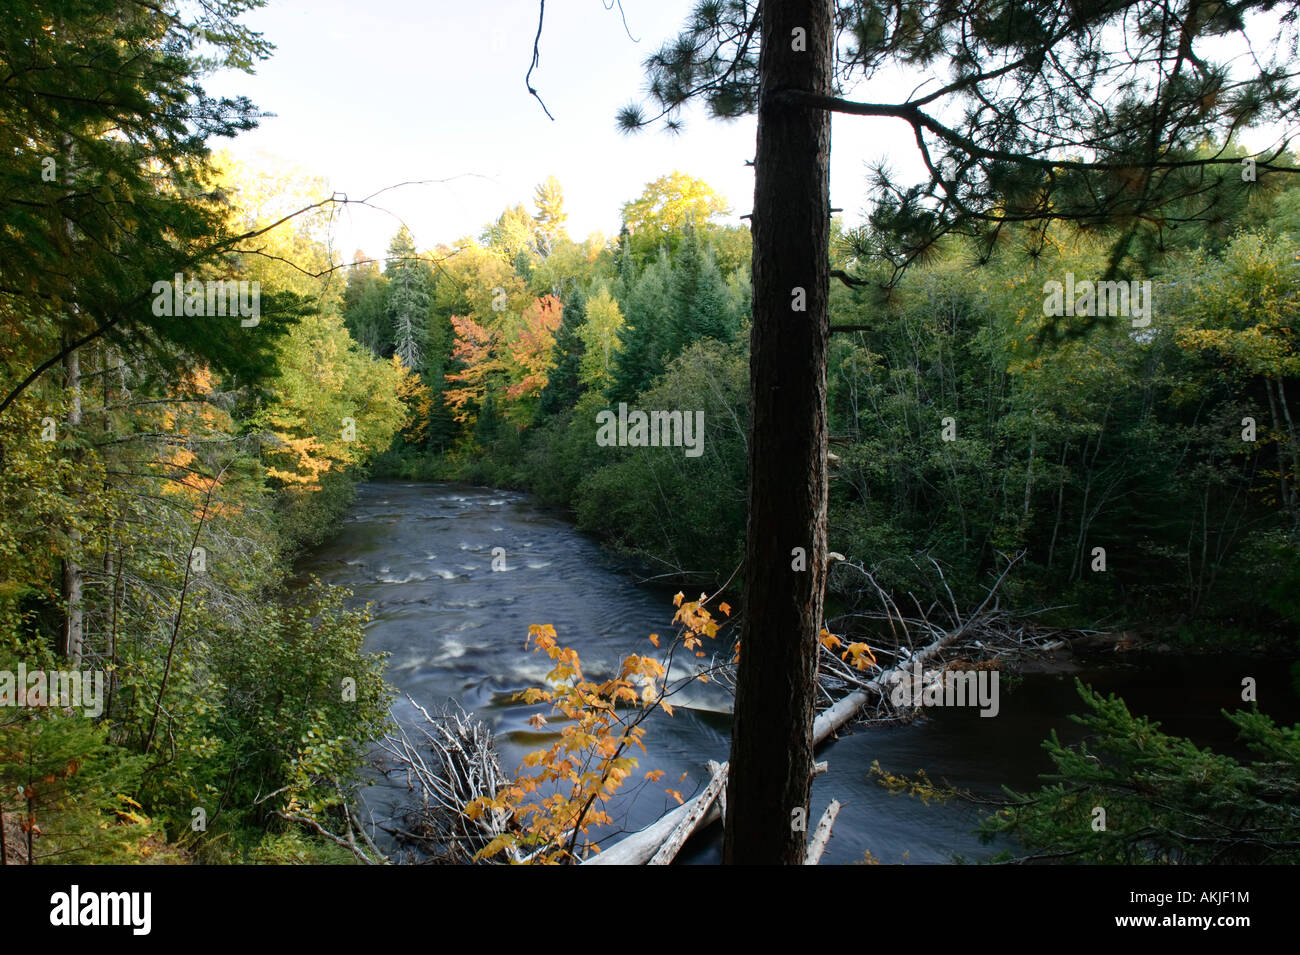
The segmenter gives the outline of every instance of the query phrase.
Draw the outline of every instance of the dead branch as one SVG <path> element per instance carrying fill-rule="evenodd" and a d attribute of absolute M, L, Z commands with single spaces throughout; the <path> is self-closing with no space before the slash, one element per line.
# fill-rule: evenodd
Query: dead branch
<path fill-rule="evenodd" d="M 392 760 L 392 765 L 383 767 L 384 775 L 404 774 L 413 799 L 398 812 L 401 826 L 385 829 L 436 861 L 470 862 L 479 850 L 512 827 L 508 813 L 498 811 L 470 819 L 463 809 L 477 798 L 494 798 L 508 782 L 501 769 L 489 727 L 482 721 L 454 706 L 435 717 L 408 696 L 424 720 L 410 730 L 400 724 L 378 743 Z"/>
<path fill-rule="evenodd" d="M 818 865 L 831 837 L 834 822 L 842 805 L 836 800 L 832 800 L 821 818 L 809 843 L 806 854 L 805 865 Z"/>

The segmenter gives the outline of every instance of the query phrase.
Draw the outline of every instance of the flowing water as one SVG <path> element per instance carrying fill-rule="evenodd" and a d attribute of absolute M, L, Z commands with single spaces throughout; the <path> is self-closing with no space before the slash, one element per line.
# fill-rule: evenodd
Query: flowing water
<path fill-rule="evenodd" d="M 552 737 L 529 726 L 528 717 L 547 708 L 512 702 L 515 692 L 542 684 L 550 660 L 524 647 L 529 624 L 553 624 L 560 643 L 577 649 L 588 677 L 604 677 L 628 652 L 652 652 L 647 635 L 672 633 L 671 591 L 641 586 L 591 539 L 523 494 L 447 484 L 373 482 L 362 486 L 339 534 L 299 562 L 298 571 L 353 590 L 356 602 L 372 604 L 366 649 L 390 654 L 388 680 L 398 689 L 394 718 L 410 722 L 415 713 L 405 696 L 432 710 L 454 700 L 492 726 L 507 774 L 527 752 L 549 744 Z M 883 863 L 931 863 L 988 858 L 1006 845 L 981 843 L 975 832 L 981 810 L 967 801 L 930 802 L 891 793 L 869 775 L 874 760 L 889 773 L 909 775 L 923 768 L 930 777 L 982 796 L 997 796 L 1003 783 L 1024 792 L 1052 767 L 1040 744 L 1054 727 L 1066 741 L 1080 737 L 1067 715 L 1083 708 L 1074 690 L 1074 674 L 1026 674 L 1014 689 L 1002 688 L 999 715 L 984 719 L 975 708 L 928 708 L 925 717 L 908 725 L 856 728 L 817 753 L 830 767 L 814 781 L 810 828 L 832 797 L 844 804 L 823 864 L 859 862 L 867 851 Z M 1164 656 L 1137 666 L 1081 670 L 1077 675 L 1097 688 L 1122 695 L 1132 710 L 1162 721 L 1165 729 L 1217 748 L 1233 748 L 1233 729 L 1218 711 L 1239 707 L 1242 676 L 1256 677 L 1263 709 L 1290 724 L 1300 718 L 1300 704 L 1286 665 L 1249 658 L 1185 658 Z M 666 787 L 688 796 L 707 782 L 706 760 L 728 758 L 729 698 L 720 688 L 696 683 L 675 704 L 675 715 L 656 713 L 646 722 L 646 754 L 610 811 L 623 827 L 635 830 L 677 804 Z M 375 819 L 385 819 L 406 794 L 405 785 L 373 774 L 363 799 Z M 720 828 L 690 843 L 678 861 L 710 863 L 720 859 Z M 658 783 L 635 784 L 651 768 L 665 770 Z M 493 570 L 494 548 L 504 549 L 505 570 Z"/>

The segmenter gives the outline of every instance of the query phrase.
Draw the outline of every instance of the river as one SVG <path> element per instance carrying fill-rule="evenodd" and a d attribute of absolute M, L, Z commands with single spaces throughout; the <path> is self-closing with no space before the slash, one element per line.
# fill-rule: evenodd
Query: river
<path fill-rule="evenodd" d="M 560 644 L 577 648 L 588 677 L 605 676 L 627 652 L 651 652 L 647 634 L 672 632 L 671 592 L 641 585 L 591 539 L 523 494 L 457 485 L 372 482 L 359 487 L 357 499 L 335 538 L 299 560 L 296 571 L 353 590 L 356 602 L 372 604 L 365 649 L 390 654 L 388 678 L 398 691 L 393 717 L 408 722 L 415 713 L 404 695 L 431 709 L 455 699 L 492 726 L 507 774 L 526 753 L 550 742 L 526 722 L 540 708 L 511 702 L 516 691 L 541 685 L 550 661 L 524 647 L 529 624 L 554 624 Z M 974 833 L 981 810 L 965 801 L 929 803 L 889 792 L 868 775 L 873 761 L 896 775 L 924 769 L 931 779 L 987 796 L 1000 794 L 1003 783 L 1022 791 L 1038 787 L 1037 775 L 1053 768 L 1040 744 L 1053 728 L 1067 741 L 1081 736 L 1067 715 L 1082 709 L 1070 674 L 1027 674 L 1011 692 L 1002 691 L 998 716 L 983 719 L 975 708 L 932 709 L 911 725 L 859 727 L 818 752 L 830 770 L 814 779 L 810 829 L 832 797 L 843 803 L 823 864 L 860 862 L 868 850 L 881 863 L 933 863 L 983 860 L 1006 846 L 982 844 Z M 1132 709 L 1162 721 L 1167 731 L 1192 736 L 1199 744 L 1232 749 L 1233 729 L 1218 711 L 1239 707 L 1242 675 L 1257 678 L 1262 708 L 1290 724 L 1300 719 L 1300 701 L 1286 668 L 1251 657 L 1192 658 L 1165 656 L 1126 666 L 1084 667 L 1076 674 L 1098 688 L 1122 695 Z M 610 811 L 629 830 L 644 826 L 677 803 L 664 789 L 671 787 L 688 796 L 707 782 L 706 759 L 727 759 L 729 719 L 721 690 L 697 684 L 671 715 L 651 716 L 638 770 Z M 406 788 L 373 773 L 363 795 L 368 812 L 385 819 Z M 720 860 L 719 827 L 692 842 L 678 861 L 711 864 Z M 659 783 L 633 784 L 650 769 L 665 770 Z M 505 570 L 493 570 L 493 549 L 504 549 Z"/>

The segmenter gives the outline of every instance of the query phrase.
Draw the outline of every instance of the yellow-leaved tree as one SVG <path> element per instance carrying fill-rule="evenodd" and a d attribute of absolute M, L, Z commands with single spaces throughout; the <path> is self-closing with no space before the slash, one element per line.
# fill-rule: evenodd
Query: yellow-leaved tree
<path fill-rule="evenodd" d="M 526 755 L 515 779 L 492 797 L 478 797 L 464 808 L 470 818 L 506 819 L 507 830 L 491 840 L 475 857 L 482 860 L 502 856 L 513 862 L 560 864 L 574 863 L 599 848 L 589 837 L 593 829 L 613 822 L 607 804 L 639 767 L 633 749 L 645 752 L 643 721 L 657 709 L 673 715 L 669 698 L 692 681 L 708 682 L 715 666 L 702 666 L 677 679 L 669 677 L 676 654 L 706 657 L 703 640 L 716 638 L 721 625 L 705 607 L 713 599 L 702 594 L 699 600 L 684 602 L 681 592 L 675 596 L 677 634 L 664 648 L 657 633 L 648 638 L 661 657 L 633 653 L 623 658 L 616 674 L 605 680 L 587 679 L 576 650 L 560 645 L 553 625 L 531 625 L 528 638 L 535 652 L 545 652 L 554 664 L 546 678 L 550 688 L 532 688 L 520 694 L 524 703 L 548 702 L 565 723 L 551 745 Z M 540 712 L 529 721 L 539 731 L 549 724 Z M 663 770 L 651 770 L 643 776 L 652 783 L 663 776 Z M 682 793 L 668 788 L 667 793 L 681 803 Z M 730 607 L 724 602 L 717 609 L 729 617 Z"/>
<path fill-rule="evenodd" d="M 578 333 L 585 347 L 580 362 L 579 379 L 584 388 L 603 394 L 613 384 L 615 375 L 615 358 L 621 347 L 620 334 L 626 324 L 617 302 L 603 285 L 588 301 L 586 309 L 586 320 L 580 327 Z"/>
<path fill-rule="evenodd" d="M 399 376 L 397 382 L 396 395 L 406 408 L 406 415 L 401 430 L 402 436 L 409 444 L 422 444 L 426 437 L 434 399 L 433 392 L 421 379 L 418 373 L 406 367 L 400 356 L 395 353 L 390 360 L 390 365 Z"/>
<path fill-rule="evenodd" d="M 277 394 L 252 420 L 267 435 L 264 447 L 268 476 L 283 484 L 310 490 L 318 489 L 322 474 L 352 465 L 386 449 L 407 418 L 408 410 L 398 392 L 404 370 L 372 356 L 352 340 L 338 315 L 314 315 L 303 318 L 286 337 L 281 348 Z"/>
<path fill-rule="evenodd" d="M 1177 283 L 1167 287 L 1167 304 L 1180 348 L 1217 355 L 1243 384 L 1264 392 L 1270 414 L 1269 426 L 1260 428 L 1260 441 L 1276 443 L 1278 470 L 1267 475 L 1277 481 L 1280 501 L 1294 519 L 1300 519 L 1300 441 L 1284 383 L 1300 374 L 1300 343 L 1296 330 L 1300 320 L 1300 281 L 1295 238 L 1286 234 L 1242 233 L 1217 257 L 1199 251 L 1190 255 L 1178 272 Z"/>

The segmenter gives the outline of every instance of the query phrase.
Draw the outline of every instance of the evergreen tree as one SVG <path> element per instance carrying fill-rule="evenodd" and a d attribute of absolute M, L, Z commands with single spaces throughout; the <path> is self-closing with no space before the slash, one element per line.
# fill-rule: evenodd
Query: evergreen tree
<path fill-rule="evenodd" d="M 709 248 L 703 247 L 697 229 L 689 225 L 672 269 L 671 293 L 673 332 L 665 347 L 664 362 L 669 361 L 688 345 L 704 337 L 728 342 L 734 334 L 738 323 L 731 307 L 731 298 Z"/>
<path fill-rule="evenodd" d="M 665 366 L 669 351 L 676 339 L 672 284 L 672 269 L 666 248 L 661 249 L 659 255 L 639 274 L 623 307 L 626 322 L 622 349 L 618 355 L 612 399 L 620 401 L 632 401 L 637 394 L 646 389 Z"/>
<path fill-rule="evenodd" d="M 354 339 L 376 356 L 384 354 L 386 346 L 390 346 L 388 331 L 389 323 L 387 312 L 387 279 L 381 274 L 377 264 L 365 261 L 366 257 L 359 249 L 347 273 L 347 283 L 343 299 L 343 315 L 346 326 Z"/>
<path fill-rule="evenodd" d="M 625 302 L 629 299 L 636 280 L 639 274 L 638 265 L 631 249 L 630 235 L 624 223 L 615 246 L 615 266 L 617 274 L 617 282 L 614 289 L 615 296 L 620 302 Z"/>
<path fill-rule="evenodd" d="M 141 807 L 129 797 L 136 791 L 146 760 L 108 742 L 108 725 L 97 726 L 88 716 L 65 714 L 58 706 L 9 709 L 0 725 L 0 815 L 20 820 L 21 846 L 6 839 L 2 849 L 8 863 L 101 864 L 141 861 L 140 845 L 148 838 L 159 839 L 158 827 L 136 810 Z"/>
<path fill-rule="evenodd" d="M 586 320 L 586 299 L 581 290 L 574 290 L 564 307 L 561 323 L 557 331 L 553 352 L 553 367 L 541 396 L 539 408 L 539 417 L 550 417 L 572 407 L 577 401 L 582 391 L 579 379 L 579 370 L 585 347 L 580 332 Z"/>
<path fill-rule="evenodd" d="M 431 295 L 432 277 L 428 265 L 418 260 L 414 242 L 408 229 L 403 225 L 390 243 L 385 275 L 388 280 L 386 310 L 390 323 L 389 339 L 392 349 L 409 369 L 419 372 L 423 370 L 428 316 Z"/>
<path fill-rule="evenodd" d="M 246 98 L 213 98 L 203 90 L 198 78 L 212 63 L 248 70 L 272 48 L 238 18 L 260 0 L 222 0 L 177 10 L 150 5 L 124 5 L 108 0 L 55 0 L 8 9 L 0 37 L 0 67 L 7 78 L 0 92 L 0 214 L 0 309 L 55 324 L 50 356 L 25 375 L 9 375 L 15 386 L 0 398 L 0 414 L 46 370 L 99 337 L 161 355 L 173 343 L 248 382 L 273 370 L 276 341 L 293 317 L 283 315 L 279 298 L 263 296 L 258 326 L 160 316 L 151 307 L 154 283 L 213 269 L 228 279 L 237 266 L 226 256 L 238 239 L 225 228 L 222 195 L 206 189 L 202 177 L 208 136 L 229 136 L 256 126 L 255 109 Z"/>
<path fill-rule="evenodd" d="M 1121 698 L 1101 695 L 1076 679 L 1076 688 L 1089 710 L 1070 718 L 1088 731 L 1088 741 L 1066 746 L 1053 730 L 1043 745 L 1056 767 L 1038 793 L 1020 794 L 1008 789 L 1009 805 L 981 823 L 984 837 L 1011 833 L 1034 852 L 1033 858 L 1080 864 L 1166 865 L 1293 864 L 1300 860 L 1300 787 L 1300 731 L 1276 725 L 1255 707 L 1221 714 L 1235 726 L 1253 757 L 1248 763 L 1198 747 L 1192 740 L 1166 734 L 1157 723 L 1131 713 Z M 1096 829 L 1096 806 L 1105 808 L 1106 826 Z"/>

